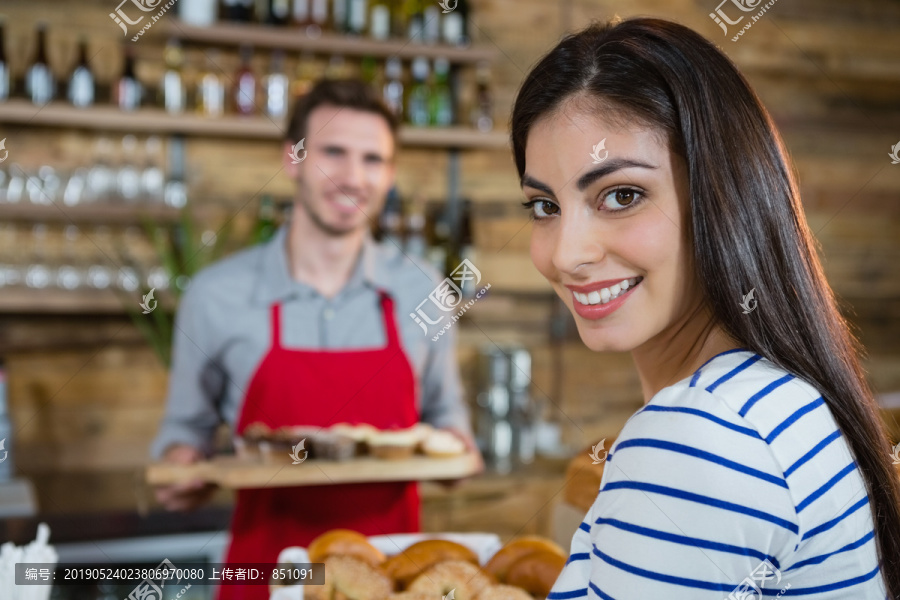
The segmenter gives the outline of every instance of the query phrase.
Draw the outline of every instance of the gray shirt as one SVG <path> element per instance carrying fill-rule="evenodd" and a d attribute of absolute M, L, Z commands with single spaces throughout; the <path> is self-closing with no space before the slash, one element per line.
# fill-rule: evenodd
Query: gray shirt
<path fill-rule="evenodd" d="M 393 245 L 379 245 L 367 235 L 350 280 L 333 299 L 325 298 L 309 285 L 295 280 L 289 274 L 286 249 L 287 227 L 283 225 L 270 242 L 246 249 L 199 272 L 182 298 L 176 318 L 166 412 L 150 453 L 157 460 L 171 444 L 185 443 L 210 453 L 215 430 L 223 420 L 233 427 L 239 417 L 243 399 L 254 372 L 271 346 L 270 306 L 277 301 L 282 303 L 282 342 L 286 347 L 308 349 L 370 348 L 387 344 L 377 289 L 385 290 L 393 297 L 401 342 L 416 376 L 418 406 L 422 421 L 437 427 L 455 427 L 471 435 L 468 409 L 463 399 L 455 348 L 455 330 L 451 328 L 434 342 L 409 316 L 443 278 L 434 269 L 420 261 L 413 262 Z"/>

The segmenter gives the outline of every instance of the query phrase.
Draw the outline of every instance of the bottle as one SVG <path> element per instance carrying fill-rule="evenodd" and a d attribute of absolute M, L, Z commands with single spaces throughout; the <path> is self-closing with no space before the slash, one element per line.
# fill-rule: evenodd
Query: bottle
<path fill-rule="evenodd" d="M 278 227 L 276 223 L 277 209 L 271 195 L 266 194 L 261 197 L 256 221 L 251 238 L 253 244 L 266 243 L 273 237 L 276 232 Z"/>
<path fill-rule="evenodd" d="M 155 205 L 163 203 L 165 184 L 165 176 L 163 168 L 162 145 L 159 137 L 149 136 L 145 143 L 145 157 L 144 166 L 140 175 L 141 196 L 145 202 Z"/>
<path fill-rule="evenodd" d="M 271 117 L 275 119 L 282 119 L 286 116 L 288 109 L 289 81 L 287 76 L 284 72 L 284 52 L 280 49 L 274 51 L 272 55 L 270 73 L 266 76 L 264 84 L 266 113 Z"/>
<path fill-rule="evenodd" d="M 49 67 L 47 56 L 47 28 L 46 23 L 41 22 L 37 24 L 36 33 L 37 42 L 35 59 L 27 70 L 25 79 L 26 85 L 26 92 L 33 103 L 43 105 L 53 99 L 55 85 L 52 73 Z"/>
<path fill-rule="evenodd" d="M 450 234 L 450 229 L 448 224 L 444 207 L 440 205 L 432 205 L 426 212 L 426 238 L 428 242 L 428 247 L 426 255 L 428 262 L 438 271 L 443 274 L 448 274 L 447 263 L 449 258 Z"/>
<path fill-rule="evenodd" d="M 214 24 L 216 20 L 218 11 L 218 0 L 180 0 L 177 6 L 179 17 L 185 24 L 198 27 L 208 27 Z"/>
<path fill-rule="evenodd" d="M 312 87 L 317 79 L 316 72 L 316 60 L 310 51 L 306 50 L 300 54 L 297 60 L 294 79 L 291 83 L 290 91 L 292 99 L 295 100 L 305 95 Z"/>
<path fill-rule="evenodd" d="M 369 27 L 369 33 L 372 38 L 378 40 L 385 40 L 389 38 L 391 34 L 391 9 L 389 0 L 373 0 L 370 10 Z"/>
<path fill-rule="evenodd" d="M 347 27 L 347 33 L 358 36 L 363 34 L 366 29 L 366 25 L 368 13 L 368 4 L 367 0 L 348 0 Z"/>
<path fill-rule="evenodd" d="M 396 57 L 392 57 L 387 60 L 385 68 L 385 82 L 383 88 L 383 99 L 385 103 L 392 111 L 398 119 L 402 119 L 403 115 L 404 87 L 402 80 L 402 63 L 400 59 Z"/>
<path fill-rule="evenodd" d="M 6 20 L 5 16 L 0 15 L 0 102 L 7 100 L 10 94 L 11 78 L 8 60 L 6 56 L 5 43 L 5 30 Z"/>
<path fill-rule="evenodd" d="M 406 234 L 404 245 L 404 253 L 411 258 L 425 259 L 427 251 L 426 228 L 426 219 L 424 211 L 424 202 L 422 196 L 417 196 L 413 200 L 406 218 L 405 228 Z"/>
<path fill-rule="evenodd" d="M 179 114 L 185 111 L 186 105 L 186 93 L 182 73 L 182 69 L 184 61 L 184 54 L 180 42 L 174 38 L 167 42 L 164 52 L 164 60 L 166 67 L 162 80 L 163 103 L 166 111 L 171 114 Z"/>
<path fill-rule="evenodd" d="M 125 60 L 123 72 L 116 84 L 116 103 L 121 110 L 132 111 L 140 107 L 142 92 L 142 87 L 135 74 L 135 63 L 134 54 L 131 46 L 125 46 Z"/>
<path fill-rule="evenodd" d="M 95 94 L 95 85 L 93 73 L 91 71 L 88 61 L 87 39 L 83 36 L 79 39 L 79 60 L 70 78 L 68 92 L 70 102 L 75 106 L 80 107 L 87 107 L 94 104 Z"/>
<path fill-rule="evenodd" d="M 345 33 L 347 30 L 347 25 L 348 7 L 349 0 L 332 0 L 331 23 L 331 29 L 336 33 Z"/>
<path fill-rule="evenodd" d="M 221 117 L 224 113 L 225 105 L 225 86 L 218 72 L 215 57 L 219 56 L 214 48 L 208 52 L 205 68 L 198 79 L 196 96 L 197 100 L 197 112 L 206 117 L 214 118 Z"/>
<path fill-rule="evenodd" d="M 449 62 L 446 58 L 440 57 L 434 60 L 434 85 L 429 100 L 429 121 L 431 125 L 441 127 L 448 127 L 454 123 L 454 114 L 453 99 L 449 84 Z"/>
<path fill-rule="evenodd" d="M 329 20 L 329 0 L 310 0 L 310 22 L 306 28 L 307 35 L 314 38 L 319 36 L 321 32 L 328 28 Z"/>
<path fill-rule="evenodd" d="M 442 14 L 436 1 L 431 1 L 425 0 L 423 11 L 423 30 L 422 35 L 423 41 L 427 44 L 436 44 L 440 39 Z"/>
<path fill-rule="evenodd" d="M 458 46 L 463 46 L 469 43 L 468 25 L 469 11 L 467 0 L 457 0 L 455 8 L 448 13 L 442 14 L 442 20 L 441 27 L 443 40 L 448 44 Z"/>
<path fill-rule="evenodd" d="M 390 7 L 391 20 L 390 29 L 390 38 L 402 39 L 406 37 L 407 29 L 406 16 L 404 10 L 404 6 L 405 0 L 388 0 Z"/>
<path fill-rule="evenodd" d="M 427 81 L 429 73 L 429 66 L 427 58 L 420 56 L 414 58 L 411 67 L 413 82 L 410 87 L 407 99 L 406 113 L 408 122 L 415 126 L 427 126 L 429 122 L 429 116 L 430 90 Z"/>
<path fill-rule="evenodd" d="M 291 21 L 294 26 L 305 28 L 312 22 L 311 15 L 311 0 L 293 0 L 291 12 Z"/>
<path fill-rule="evenodd" d="M 468 22 L 468 3 L 464 0 L 456 0 L 456 4 L 454 9 L 447 13 L 442 14 L 441 30 L 443 41 L 448 44 L 458 46 L 462 46 L 468 43 L 467 20 Z"/>
<path fill-rule="evenodd" d="M 402 232 L 403 220 L 401 200 L 395 185 L 388 192 L 384 208 L 379 218 L 379 229 L 381 242 L 389 249 L 402 249 L 403 245 Z"/>
<path fill-rule="evenodd" d="M 423 43 L 424 25 L 424 12 L 423 0 L 403 0 L 403 6 L 404 20 L 406 24 L 406 37 L 411 41 L 418 43 Z"/>
<path fill-rule="evenodd" d="M 136 165 L 135 155 L 137 146 L 137 141 L 134 135 L 128 134 L 123 137 L 122 144 L 121 162 L 116 175 L 116 189 L 118 198 L 129 204 L 137 202 L 141 193 L 141 175 Z"/>
<path fill-rule="evenodd" d="M 490 89 L 490 76 L 489 65 L 485 62 L 480 62 L 476 69 L 476 95 L 475 104 L 471 116 L 471 124 L 479 130 L 486 132 L 491 131 L 493 127 L 493 99 Z"/>
<path fill-rule="evenodd" d="M 268 19 L 267 23 L 272 25 L 281 26 L 289 24 L 291 17 L 291 0 L 269 0 L 268 13 Z"/>
<path fill-rule="evenodd" d="M 360 77 L 362 81 L 376 89 L 380 88 L 381 86 L 378 75 L 378 67 L 377 62 L 374 57 L 367 55 L 360 60 Z"/>
<path fill-rule="evenodd" d="M 93 161 L 88 171 L 87 177 L 85 199 L 89 202 L 104 202 L 112 198 L 116 189 L 116 174 L 110 165 L 110 158 L 113 146 L 109 139 L 101 137 L 96 140 L 93 155 Z"/>
<path fill-rule="evenodd" d="M 253 0 L 223 0 L 222 15 L 224 20 L 228 21 L 248 23 L 253 20 Z"/>
<path fill-rule="evenodd" d="M 234 77 L 235 82 L 233 96 L 235 112 L 241 115 L 253 115 L 256 111 L 257 79 L 253 72 L 251 67 L 252 47 L 244 45 L 240 48 L 241 64 Z"/>

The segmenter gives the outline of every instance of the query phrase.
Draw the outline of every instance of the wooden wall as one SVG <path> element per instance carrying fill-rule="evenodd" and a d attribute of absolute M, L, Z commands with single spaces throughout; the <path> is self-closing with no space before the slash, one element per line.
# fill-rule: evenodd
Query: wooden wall
<path fill-rule="evenodd" d="M 866 363 L 878 391 L 900 391 L 900 165 L 891 165 L 888 152 L 900 139 L 900 65 L 897 54 L 900 3 L 886 1 L 781 0 L 736 43 L 725 37 L 707 15 L 715 8 L 713 0 L 567 0 L 557 3 L 540 0 L 473 0 L 475 40 L 500 49 L 494 72 L 497 128 L 505 127 L 516 88 L 529 67 L 564 33 L 595 19 L 646 14 L 679 20 L 715 40 L 742 68 L 779 125 L 798 174 L 810 224 L 819 239 L 827 273 L 869 351 Z M 43 511 L 64 512 L 147 505 L 135 478 L 162 412 L 166 374 L 125 319 L 50 319 L 7 315 L 0 318 L 0 341 L 9 369 L 9 394 L 18 433 L 14 454 L 23 472 L 36 481 Z M 508 151 L 472 151 L 462 156 L 462 193 L 476 202 L 478 265 L 495 288 L 518 293 L 485 298 L 462 326 L 460 354 L 470 393 L 477 349 L 497 343 L 523 343 L 533 351 L 535 396 L 545 402 L 547 416 L 561 425 L 564 441 L 573 452 L 600 438 L 614 435 L 642 400 L 629 356 L 600 356 L 585 350 L 576 337 L 551 344 L 549 319 L 556 309 L 528 256 L 529 224 L 520 208 L 516 174 Z M 281 148 L 269 142 L 189 140 L 187 162 L 192 191 L 222 217 L 235 214 L 244 228 L 253 219 L 259 193 L 290 194 L 290 182 L 279 171 Z M 48 19 L 53 37 L 72 45 L 79 32 L 89 32 L 102 76 L 110 78 L 120 65 L 118 31 L 108 18 L 115 0 L 88 0 L 77 5 L 49 0 L 5 0 L 2 10 L 8 15 L 18 63 L 30 54 L 31 25 L 40 18 Z M 398 180 L 401 193 L 437 200 L 445 196 L 447 157 L 442 151 L 402 150 Z M 75 164 L 92 135 L 21 128 L 13 134 L 25 156 Z M 63 72 L 73 57 L 58 52 L 51 56 Z M 426 522 L 446 527 L 437 517 Z"/>

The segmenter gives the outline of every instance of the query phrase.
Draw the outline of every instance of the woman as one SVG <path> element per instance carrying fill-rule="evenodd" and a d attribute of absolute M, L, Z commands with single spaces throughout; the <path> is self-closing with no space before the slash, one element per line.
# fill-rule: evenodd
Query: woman
<path fill-rule="evenodd" d="M 691 29 L 659 19 L 632 19 L 613 25 L 595 25 L 564 39 L 527 75 L 511 115 L 513 152 L 528 207 L 534 217 L 531 258 L 573 313 L 582 340 L 594 351 L 630 351 L 640 375 L 645 406 L 629 419 L 610 451 L 596 501 L 573 539 L 571 556 L 550 597 L 554 600 L 581 598 L 689 600 L 791 596 L 900 600 L 900 485 L 889 461 L 890 445 L 858 360 L 857 348 L 824 277 L 780 139 L 759 100 L 728 58 Z"/>

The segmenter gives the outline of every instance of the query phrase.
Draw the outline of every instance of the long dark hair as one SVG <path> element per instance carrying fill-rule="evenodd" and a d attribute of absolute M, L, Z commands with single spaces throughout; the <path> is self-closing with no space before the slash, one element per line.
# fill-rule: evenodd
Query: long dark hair
<path fill-rule="evenodd" d="M 684 158 L 688 173 L 695 268 L 714 321 L 739 343 L 814 386 L 821 393 L 851 449 L 866 483 L 873 516 L 882 574 L 892 600 L 900 600 L 900 482 L 890 460 L 890 442 L 858 358 L 862 350 L 839 311 L 820 264 L 781 139 L 763 106 L 733 63 L 711 43 L 689 28 L 664 20 L 639 18 L 612 24 L 594 24 L 576 34 L 568 35 L 531 70 L 518 93 L 511 119 L 511 141 L 520 180 L 525 171 L 525 152 L 528 133 L 535 121 L 559 108 L 562 102 L 577 94 L 626 118 L 631 117 L 666 133 L 671 150 Z M 752 319 L 742 313 L 738 301 L 753 287 L 760 298 Z"/>

